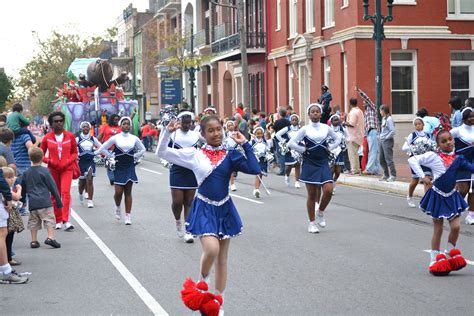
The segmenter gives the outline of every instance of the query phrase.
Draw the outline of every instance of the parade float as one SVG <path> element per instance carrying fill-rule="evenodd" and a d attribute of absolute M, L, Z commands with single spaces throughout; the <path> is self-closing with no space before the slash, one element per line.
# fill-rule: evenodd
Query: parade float
<path fill-rule="evenodd" d="M 134 111 L 136 114 L 133 118 L 133 128 L 138 135 L 139 122 L 138 111 L 138 104 L 137 100 L 130 100 L 124 96 L 123 89 L 119 86 L 129 80 L 127 73 L 120 74 L 117 78 L 113 79 L 113 71 L 111 63 L 107 60 L 103 60 L 98 58 L 76 58 L 68 68 L 68 74 L 69 82 L 65 83 L 62 88 L 56 88 L 57 92 L 56 95 L 57 99 L 53 101 L 53 109 L 64 113 L 66 117 L 65 124 L 65 129 L 74 133 L 79 131 L 81 121 L 88 121 L 97 129 L 100 125 L 105 124 L 108 117 L 112 114 L 118 114 L 121 116 L 131 116 Z"/>

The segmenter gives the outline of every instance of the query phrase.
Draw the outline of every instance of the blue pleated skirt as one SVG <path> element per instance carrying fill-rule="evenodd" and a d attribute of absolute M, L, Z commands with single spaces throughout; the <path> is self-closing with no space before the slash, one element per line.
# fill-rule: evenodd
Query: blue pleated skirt
<path fill-rule="evenodd" d="M 78 163 L 79 165 L 80 171 L 80 175 L 79 179 L 86 179 L 87 174 L 88 174 L 90 169 L 92 170 L 92 174 L 95 178 L 96 174 L 96 166 L 93 160 L 82 160 L 80 159 Z"/>
<path fill-rule="evenodd" d="M 333 182 L 332 173 L 330 169 L 328 159 L 312 160 L 311 161 L 303 157 L 302 167 L 301 168 L 301 173 L 299 181 L 306 183 L 321 185 L 329 182 Z"/>
<path fill-rule="evenodd" d="M 196 189 L 198 186 L 197 181 L 194 174 L 192 170 L 176 165 L 172 165 L 170 172 L 170 187 L 176 189 Z"/>
<path fill-rule="evenodd" d="M 467 210 L 468 205 L 459 193 L 456 191 L 448 197 L 443 196 L 435 191 L 432 187 L 426 193 L 422 199 L 420 203 L 420 207 L 423 211 L 425 213 L 433 218 L 440 219 L 451 219 L 455 217 L 460 215 L 466 208 Z"/>

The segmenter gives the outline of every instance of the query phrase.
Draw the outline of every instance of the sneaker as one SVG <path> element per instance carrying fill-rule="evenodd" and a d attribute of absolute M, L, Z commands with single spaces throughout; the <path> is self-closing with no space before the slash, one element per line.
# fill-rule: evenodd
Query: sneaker
<path fill-rule="evenodd" d="M 407 202 L 409 206 L 409 207 L 414 208 L 416 207 L 416 205 L 412 197 L 407 197 Z"/>
<path fill-rule="evenodd" d="M 79 193 L 79 197 L 80 205 L 84 205 L 84 194 Z"/>
<path fill-rule="evenodd" d="M 230 190 L 233 191 L 237 191 L 237 188 L 235 184 L 231 184 L 233 185 L 230 185 Z"/>
<path fill-rule="evenodd" d="M 396 181 L 396 177 L 395 176 L 390 176 L 386 181 L 388 182 L 392 182 Z"/>
<path fill-rule="evenodd" d="M 385 176 L 383 176 L 378 180 L 381 181 L 386 181 L 389 179 Z"/>
<path fill-rule="evenodd" d="M 308 232 L 311 233 L 319 233 L 319 230 L 315 222 L 309 222 L 308 228 Z"/>
<path fill-rule="evenodd" d="M 115 216 L 116 220 L 121 220 L 121 211 L 120 207 L 116 207 L 115 212 Z"/>
<path fill-rule="evenodd" d="M 47 245 L 49 245 L 54 248 L 59 248 L 61 247 L 60 242 L 59 244 L 56 240 L 48 238 L 47 238 L 44 243 Z"/>
<path fill-rule="evenodd" d="M 94 208 L 94 204 L 92 200 L 88 200 L 87 205 L 88 208 Z"/>
<path fill-rule="evenodd" d="M 335 195 L 336 191 L 336 189 L 337 188 L 333 187 L 332 195 Z"/>
<path fill-rule="evenodd" d="M 325 218 L 324 217 L 324 213 L 318 211 L 316 215 L 316 220 L 317 226 L 318 224 L 321 228 L 325 228 L 326 226 Z"/>
<path fill-rule="evenodd" d="M 289 188 L 290 184 L 290 181 L 289 176 L 286 176 L 285 174 L 285 183 Z"/>
<path fill-rule="evenodd" d="M 185 235 L 183 231 L 181 222 L 177 223 L 176 224 L 176 230 L 178 238 L 182 239 L 184 236 Z"/>
<path fill-rule="evenodd" d="M 85 199 L 89 199 L 88 193 L 86 192 L 83 193 Z"/>
<path fill-rule="evenodd" d="M 28 277 L 24 276 L 20 276 L 17 274 L 13 272 L 6 274 L 0 273 L 0 283 L 7 284 L 23 284 L 28 282 Z"/>
<path fill-rule="evenodd" d="M 184 235 L 183 239 L 185 243 L 192 243 L 194 242 L 194 238 L 193 235 L 187 232 Z"/>
<path fill-rule="evenodd" d="M 56 223 L 55 228 L 57 230 L 58 230 L 62 229 L 62 225 L 63 227 L 62 223 Z"/>
<path fill-rule="evenodd" d="M 296 181 L 294 187 L 295 185 L 296 190 L 297 189 L 301 188 L 301 186 L 299 182 L 300 181 Z"/>
<path fill-rule="evenodd" d="M 429 270 L 430 273 L 436 276 L 445 276 L 449 274 L 452 270 L 450 265 L 445 254 L 441 253 L 437 255 L 436 259 L 437 260 L 430 263 Z"/>
<path fill-rule="evenodd" d="M 259 189 L 254 189 L 253 191 L 253 195 L 257 198 L 260 198 L 260 193 Z"/>
<path fill-rule="evenodd" d="M 132 223 L 131 219 L 131 215 L 130 213 L 126 213 L 125 216 L 125 225 L 131 225 Z"/>
<path fill-rule="evenodd" d="M 65 226 L 64 230 L 69 232 L 74 231 L 74 227 L 70 222 L 66 222 L 65 225 Z"/>
<path fill-rule="evenodd" d="M 474 225 L 474 212 L 468 212 L 468 214 L 465 219 L 465 224 L 470 225 Z"/>

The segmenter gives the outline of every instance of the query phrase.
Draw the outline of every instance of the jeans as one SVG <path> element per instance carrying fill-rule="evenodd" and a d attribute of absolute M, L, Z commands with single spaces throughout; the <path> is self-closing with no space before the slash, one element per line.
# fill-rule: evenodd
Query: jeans
<path fill-rule="evenodd" d="M 395 165 L 393 159 L 393 154 L 394 140 L 392 137 L 391 139 L 381 140 L 380 143 L 380 163 L 384 172 L 384 176 L 387 177 L 391 176 L 396 177 L 396 170 Z"/>
<path fill-rule="evenodd" d="M 378 131 L 375 129 L 371 129 L 367 135 L 367 139 L 369 148 L 368 159 L 365 171 L 369 173 L 375 174 L 379 173 L 381 168 L 380 163 L 378 159 L 378 151 L 379 147 L 378 140 Z"/>

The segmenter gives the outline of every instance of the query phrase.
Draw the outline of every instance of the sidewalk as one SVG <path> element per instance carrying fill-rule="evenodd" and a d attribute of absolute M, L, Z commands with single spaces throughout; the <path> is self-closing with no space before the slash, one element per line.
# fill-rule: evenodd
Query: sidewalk
<path fill-rule="evenodd" d="M 373 190 L 402 195 L 406 196 L 411 176 L 410 170 L 406 161 L 407 157 L 398 154 L 396 158 L 394 156 L 397 169 L 397 173 L 399 172 L 398 180 L 393 182 L 379 181 L 380 176 L 355 176 L 343 174 L 342 173 L 338 181 L 339 184 Z M 144 160 L 156 163 L 160 163 L 160 159 L 152 152 L 147 152 L 144 158 Z M 418 185 L 413 196 L 422 197 L 424 193 L 422 185 Z M 275 175 L 279 168 L 269 169 L 269 173 Z"/>

